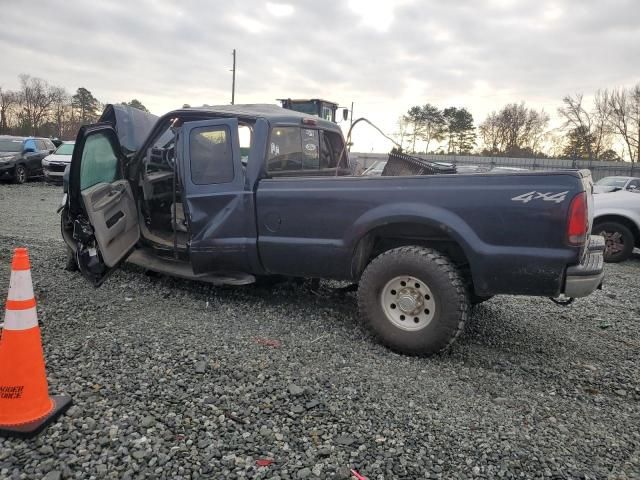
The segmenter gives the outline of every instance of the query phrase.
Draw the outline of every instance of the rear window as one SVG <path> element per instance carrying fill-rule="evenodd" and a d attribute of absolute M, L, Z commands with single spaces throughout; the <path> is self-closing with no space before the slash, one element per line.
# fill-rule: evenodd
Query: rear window
<path fill-rule="evenodd" d="M 22 152 L 22 140 L 18 139 L 8 140 L 0 140 L 0 152 Z"/>

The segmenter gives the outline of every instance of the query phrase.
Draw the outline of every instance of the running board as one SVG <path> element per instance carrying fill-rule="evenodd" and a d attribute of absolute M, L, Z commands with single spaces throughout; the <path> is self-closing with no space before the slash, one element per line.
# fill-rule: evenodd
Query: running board
<path fill-rule="evenodd" d="M 186 279 L 206 282 L 215 285 L 247 285 L 255 282 L 255 277 L 249 274 L 241 273 L 207 274 L 197 274 L 193 272 L 191 265 L 185 262 L 161 257 L 142 249 L 135 249 L 127 259 L 128 262 L 146 269 L 159 273 Z"/>

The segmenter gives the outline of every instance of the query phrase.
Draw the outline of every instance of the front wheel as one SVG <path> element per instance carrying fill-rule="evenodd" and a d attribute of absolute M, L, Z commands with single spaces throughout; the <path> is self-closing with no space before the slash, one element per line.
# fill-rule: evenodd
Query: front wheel
<path fill-rule="evenodd" d="M 23 184 L 26 182 L 27 178 L 27 171 L 25 166 L 23 165 L 18 165 L 15 167 L 14 176 L 14 182 L 18 184 Z"/>
<path fill-rule="evenodd" d="M 631 256 L 634 246 L 634 237 L 631 231 L 625 226 L 616 222 L 605 222 L 597 225 L 593 230 L 596 234 L 605 237 L 605 244 L 604 261 L 610 263 L 616 263 L 621 262 L 627 259 Z"/>
<path fill-rule="evenodd" d="M 358 302 L 360 314 L 364 322 L 382 343 L 401 353 L 416 355 L 431 355 L 445 350 L 461 332 L 469 315 L 469 298 L 462 278 L 457 269 L 447 257 L 432 249 L 414 246 L 408 246 L 390 250 L 376 257 L 363 272 L 358 291 Z"/>

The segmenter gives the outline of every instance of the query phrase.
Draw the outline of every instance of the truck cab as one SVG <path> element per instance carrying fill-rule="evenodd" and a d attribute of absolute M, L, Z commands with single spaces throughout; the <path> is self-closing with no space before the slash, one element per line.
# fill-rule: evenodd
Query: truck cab
<path fill-rule="evenodd" d="M 341 132 L 334 123 L 270 105 L 226 106 L 212 108 L 190 108 L 173 111 L 161 118 L 121 105 L 107 106 L 98 124 L 81 127 L 69 171 L 68 198 L 63 215 L 63 235 L 73 250 L 80 271 L 96 285 L 100 285 L 125 259 L 164 273 L 219 283 L 251 283 L 255 274 L 266 274 L 258 258 L 255 195 L 259 179 L 312 175 L 323 176 L 339 176 L 351 174 Z"/>

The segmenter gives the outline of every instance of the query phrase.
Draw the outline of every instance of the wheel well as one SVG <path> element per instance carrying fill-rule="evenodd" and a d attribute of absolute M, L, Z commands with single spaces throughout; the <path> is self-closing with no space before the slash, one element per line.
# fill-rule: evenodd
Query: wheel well
<path fill-rule="evenodd" d="M 610 222 L 622 224 L 630 230 L 634 236 L 636 246 L 640 246 L 640 230 L 638 226 L 631 220 L 626 217 L 618 215 L 605 215 L 593 220 L 594 229 L 599 224 Z"/>
<path fill-rule="evenodd" d="M 362 273 L 371 260 L 386 251 L 403 246 L 415 245 L 433 248 L 448 256 L 457 267 L 467 283 L 472 287 L 472 279 L 468 259 L 462 247 L 454 238 L 441 228 L 429 225 L 410 223 L 399 223 L 380 226 L 367 233 L 358 243 L 353 256 L 352 267 L 352 274 L 354 278 L 359 279 Z"/>

